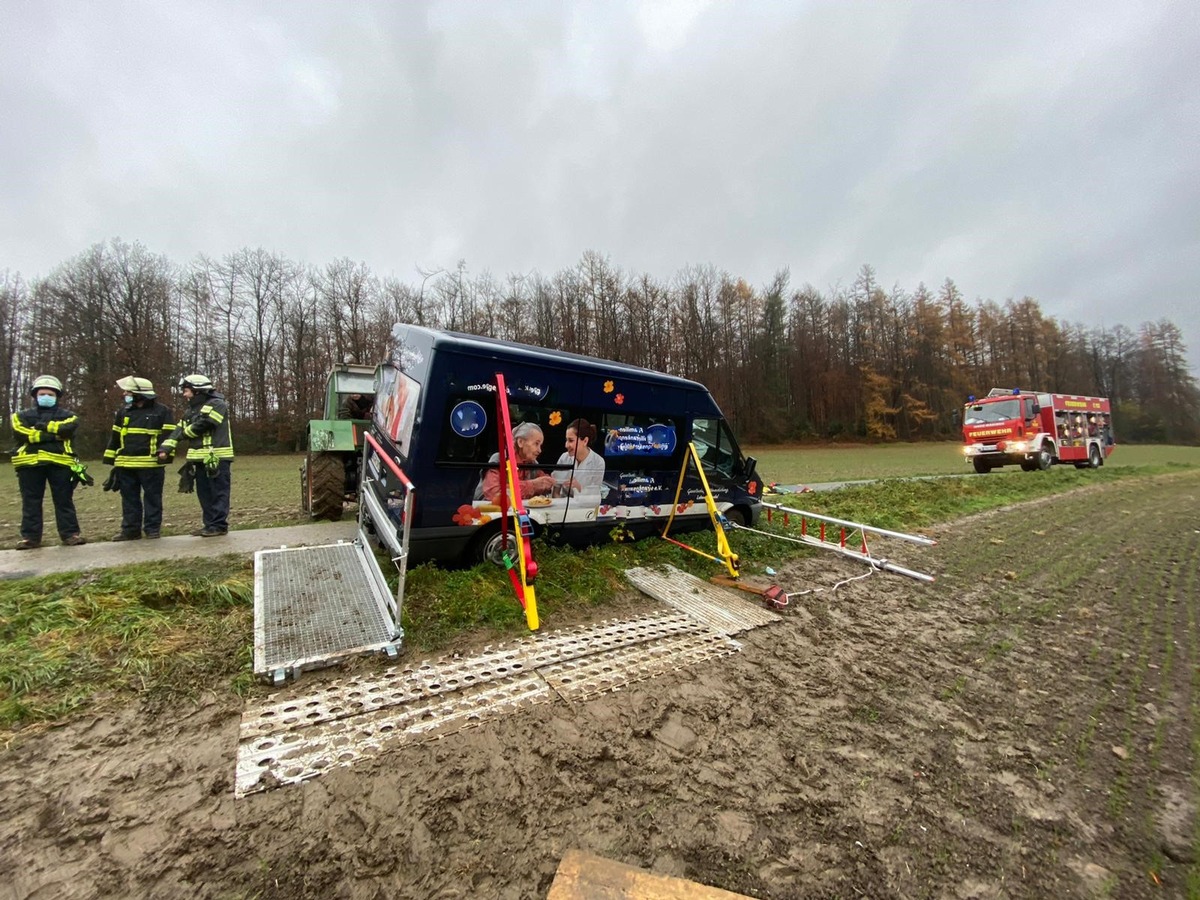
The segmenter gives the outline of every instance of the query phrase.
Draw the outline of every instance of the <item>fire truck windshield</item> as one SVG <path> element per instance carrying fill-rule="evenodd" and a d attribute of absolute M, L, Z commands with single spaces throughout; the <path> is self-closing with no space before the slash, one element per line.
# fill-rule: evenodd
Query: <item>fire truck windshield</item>
<path fill-rule="evenodd" d="M 971 425 L 997 423 L 1020 417 L 1020 399 L 1014 398 L 991 403 L 973 405 L 968 407 L 964 419 L 964 424 Z"/>

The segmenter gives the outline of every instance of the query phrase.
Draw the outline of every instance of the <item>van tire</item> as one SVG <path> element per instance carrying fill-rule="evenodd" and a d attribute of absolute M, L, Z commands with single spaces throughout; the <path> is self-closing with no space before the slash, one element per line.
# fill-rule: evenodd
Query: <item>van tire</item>
<path fill-rule="evenodd" d="M 506 548 L 501 536 L 500 522 L 483 526 L 480 531 L 472 540 L 467 549 L 466 556 L 466 562 L 470 565 L 475 565 L 483 563 L 491 563 L 498 566 L 504 566 L 503 552 Z M 517 550 L 516 541 L 516 536 L 510 528 L 507 537 L 507 547 L 515 555 Z"/>
<path fill-rule="evenodd" d="M 317 519 L 340 520 L 342 516 L 345 492 L 345 470 L 341 455 L 330 453 L 310 453 L 306 459 L 308 495 L 311 501 L 309 512 L 312 517 Z"/>
<path fill-rule="evenodd" d="M 727 510 L 723 515 L 726 519 L 734 525 L 740 527 L 746 527 L 749 523 L 749 516 L 747 511 L 744 507 L 736 506 Z"/>

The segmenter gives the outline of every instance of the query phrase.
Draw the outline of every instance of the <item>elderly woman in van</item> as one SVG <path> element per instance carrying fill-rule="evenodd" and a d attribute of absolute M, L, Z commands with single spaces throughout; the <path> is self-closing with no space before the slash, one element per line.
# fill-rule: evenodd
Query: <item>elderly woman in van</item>
<path fill-rule="evenodd" d="M 544 437 L 542 430 L 536 423 L 528 422 L 518 425 L 513 431 L 517 468 L 517 486 L 523 498 L 550 494 L 555 486 L 554 477 L 539 469 L 521 467 L 530 464 L 536 464 L 541 453 Z M 475 499 L 485 499 L 493 503 L 499 500 L 502 479 L 506 476 L 499 467 L 486 469 L 476 492 Z M 495 453 L 488 462 L 494 465 L 499 462 L 499 454 Z"/>

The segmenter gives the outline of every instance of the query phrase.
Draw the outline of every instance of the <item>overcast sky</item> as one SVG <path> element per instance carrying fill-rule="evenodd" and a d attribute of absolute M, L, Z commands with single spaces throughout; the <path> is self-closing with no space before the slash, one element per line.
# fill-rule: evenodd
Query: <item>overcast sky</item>
<path fill-rule="evenodd" d="M 1182 328 L 1194 364 L 1200 356 L 1200 2 L 1175 2 L 683 2 L 225 2 L 0 0 L 0 267 L 33 278 L 112 236 L 139 242 L 177 262 L 260 246 L 306 264 L 346 257 L 413 283 L 424 269 L 466 262 L 470 271 L 554 273 L 594 249 L 625 270 L 669 278 L 688 264 L 710 264 L 761 285 L 786 266 L 795 287 L 849 285 L 866 262 L 884 286 L 936 288 L 950 276 L 969 300 L 1032 297 L 1059 320 L 1108 327 L 1167 317 Z"/>

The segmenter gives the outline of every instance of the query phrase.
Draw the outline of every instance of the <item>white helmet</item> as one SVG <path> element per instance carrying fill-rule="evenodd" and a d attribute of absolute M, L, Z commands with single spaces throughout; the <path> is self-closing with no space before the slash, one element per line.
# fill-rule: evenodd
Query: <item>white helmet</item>
<path fill-rule="evenodd" d="M 47 375 L 41 375 L 34 380 L 30 392 L 35 397 L 40 389 L 52 389 L 57 395 L 61 395 L 63 389 L 60 380 L 53 376 Z"/>
<path fill-rule="evenodd" d="M 123 390 L 135 396 L 152 399 L 156 397 L 153 385 L 151 381 L 147 379 L 135 376 L 127 376 L 117 380 L 116 385 Z"/>
<path fill-rule="evenodd" d="M 179 381 L 178 387 L 181 391 L 186 388 L 190 388 L 194 391 L 212 391 L 214 386 L 208 377 L 200 374 L 190 374 L 182 377 Z"/>

